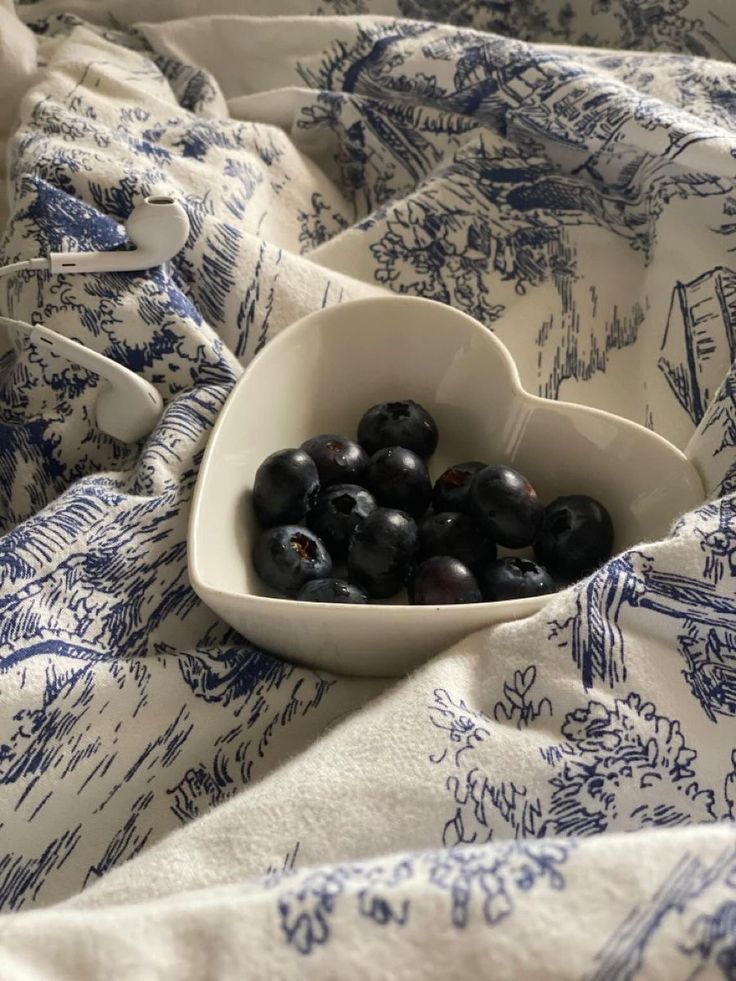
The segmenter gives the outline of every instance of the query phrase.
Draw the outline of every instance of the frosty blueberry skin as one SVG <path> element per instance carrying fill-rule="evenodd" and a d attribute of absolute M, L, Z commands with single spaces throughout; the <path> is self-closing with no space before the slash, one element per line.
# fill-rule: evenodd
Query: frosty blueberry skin
<path fill-rule="evenodd" d="M 469 494 L 470 511 L 491 539 L 504 547 L 516 549 L 531 545 L 535 538 L 542 519 L 544 509 L 532 485 L 521 473 L 507 466 L 488 466 L 476 474 L 472 481 Z"/>
<path fill-rule="evenodd" d="M 410 603 L 417 605 L 442 605 L 470 603 L 477 603 L 482 601 L 481 591 L 474 575 L 464 564 L 449 556 L 443 555 L 432 557 L 421 563 L 414 572 L 409 584 L 408 594 Z"/>
<path fill-rule="evenodd" d="M 359 587 L 344 580 L 333 578 L 310 580 L 302 587 L 297 596 L 298 601 L 335 603 L 346 604 L 368 604 L 368 597 L 365 591 Z"/>
<path fill-rule="evenodd" d="M 432 505 L 435 512 L 453 512 L 470 513 L 468 498 L 469 492 L 473 477 L 488 465 L 478 461 L 471 461 L 457 464 L 444 471 L 436 481 L 433 488 Z"/>
<path fill-rule="evenodd" d="M 393 446 L 379 450 L 371 457 L 363 480 L 380 506 L 406 511 L 416 519 L 425 514 L 431 498 L 432 486 L 427 469 L 422 459 L 412 451 L 399 446 Z"/>
<path fill-rule="evenodd" d="M 370 492 L 364 488 L 353 484 L 337 484 L 320 491 L 314 506 L 307 516 L 307 525 L 321 538 L 334 560 L 344 559 L 347 554 L 349 543 L 355 530 L 370 513 L 376 509 L 377 504 Z"/>
<path fill-rule="evenodd" d="M 306 527 L 295 525 L 283 525 L 264 530 L 257 538 L 253 548 L 253 561 L 256 572 L 267 585 L 289 596 L 294 596 L 308 580 L 328 578 L 332 571 L 332 559 L 320 539 Z"/>
<path fill-rule="evenodd" d="M 419 524 L 419 543 L 418 556 L 420 561 L 439 555 L 449 556 L 458 560 L 476 574 L 489 562 L 496 558 L 496 545 L 487 538 L 474 519 L 465 514 L 454 512 L 443 512 L 428 516 Z"/>
<path fill-rule="evenodd" d="M 317 468 L 320 484 L 323 489 L 334 484 L 351 484 L 360 483 L 368 463 L 368 455 L 360 445 L 349 438 L 335 434 L 323 434 L 305 441 L 300 448 L 311 457 Z"/>
<path fill-rule="evenodd" d="M 591 573 L 610 557 L 613 549 L 614 531 L 610 514 L 600 502 L 586 495 L 567 495 L 555 499 L 545 509 L 534 547 L 535 557 L 560 579 L 573 582 Z"/>
<path fill-rule="evenodd" d="M 320 488 L 318 472 L 315 464 L 307 453 L 299 449 L 284 449 L 269 455 L 256 471 L 253 490 L 253 505 L 256 516 L 262 527 L 301 522 L 314 503 Z"/>
<path fill-rule="evenodd" d="M 371 456 L 378 450 L 392 446 L 400 446 L 413 452 L 423 459 L 429 458 L 437 447 L 439 436 L 437 425 L 427 410 L 413 400 L 378 403 L 366 411 L 360 421 L 358 429 L 358 441 Z"/>
<path fill-rule="evenodd" d="M 482 573 L 479 580 L 485 601 L 501 601 L 534 597 L 550 593 L 555 591 L 555 585 L 548 571 L 531 560 L 514 557 L 505 557 L 490 563 Z"/>
<path fill-rule="evenodd" d="M 410 575 L 417 546 L 418 533 L 416 524 L 409 514 L 395 509 L 378 508 L 365 519 L 353 535 L 348 554 L 348 570 L 350 580 L 364 587 L 371 597 L 378 599 L 394 596 L 406 583 Z"/>

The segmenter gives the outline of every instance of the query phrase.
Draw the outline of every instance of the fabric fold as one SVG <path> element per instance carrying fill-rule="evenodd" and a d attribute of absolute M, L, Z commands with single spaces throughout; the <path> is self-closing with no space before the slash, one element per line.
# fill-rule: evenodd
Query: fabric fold
<path fill-rule="evenodd" d="M 456 4 L 403 0 L 244 3 L 224 0 L 203 12 L 184 0 L 157 5 L 45 1 L 0 8 L 3 95 L 0 128 L 10 139 L 3 263 L 66 249 L 101 250 L 125 246 L 125 220 L 139 198 L 165 183 L 188 210 L 192 234 L 168 266 L 139 273 L 60 276 L 26 272 L 0 280 L 0 312 L 46 325 L 128 366 L 157 387 L 166 404 L 160 424 L 141 447 L 118 444 L 94 426 L 95 378 L 0 342 L 0 976 L 16 979 L 310 977 L 715 977 L 733 974 L 736 602 L 735 423 L 736 267 L 732 259 L 736 20 L 727 2 Z M 653 429 L 687 451 L 705 479 L 704 501 L 661 541 L 638 543 L 557 596 L 535 617 L 479 632 L 397 681 L 331 676 L 294 663 L 288 651 L 262 651 L 204 607 L 187 578 L 187 520 L 202 457 L 218 413 L 242 370 L 274 336 L 308 312 L 385 292 L 434 298 L 475 317 L 509 347 L 529 392 L 606 409 Z"/>

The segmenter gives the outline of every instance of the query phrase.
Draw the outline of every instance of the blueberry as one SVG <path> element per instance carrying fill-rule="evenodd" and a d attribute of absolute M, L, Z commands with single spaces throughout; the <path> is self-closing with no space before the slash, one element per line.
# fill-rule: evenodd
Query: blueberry
<path fill-rule="evenodd" d="M 410 582 L 409 589 L 409 599 L 412 604 L 433 605 L 472 603 L 481 602 L 482 596 L 475 576 L 463 563 L 449 556 L 433 556 L 418 566 Z"/>
<path fill-rule="evenodd" d="M 490 563 L 483 572 L 481 582 L 484 598 L 489 601 L 506 600 L 536 596 L 553 592 L 555 587 L 551 577 L 546 569 L 527 559 L 512 557 L 506 557 Z"/>
<path fill-rule="evenodd" d="M 338 603 L 345 604 L 366 604 L 368 600 L 367 594 L 360 588 L 343 580 L 334 578 L 312 580 L 306 583 L 298 594 L 297 599 L 301 601 Z"/>
<path fill-rule="evenodd" d="M 377 450 L 394 446 L 400 446 L 412 451 L 425 460 L 435 452 L 438 441 L 438 431 L 436 423 L 428 412 L 419 404 L 411 400 L 400 401 L 379 403 L 368 409 L 361 419 L 358 428 L 358 440 L 369 454 L 374 454 Z"/>
<path fill-rule="evenodd" d="M 420 457 L 412 451 L 399 446 L 393 446 L 376 451 L 370 459 L 365 475 L 365 483 L 380 506 L 406 511 L 416 518 L 420 517 L 426 512 L 431 496 L 431 483 L 426 467 Z"/>
<path fill-rule="evenodd" d="M 469 494 L 469 501 L 471 512 L 492 539 L 501 545 L 510 548 L 520 548 L 531 545 L 536 536 L 544 510 L 532 486 L 522 474 L 507 466 L 488 466 L 476 474 L 472 481 Z"/>
<path fill-rule="evenodd" d="M 534 547 L 535 556 L 555 575 L 568 581 L 574 581 L 592 572 L 610 557 L 613 545 L 614 531 L 610 515 L 604 506 L 594 498 L 583 495 L 570 495 L 557 498 L 546 507 Z"/>
<path fill-rule="evenodd" d="M 320 483 L 323 488 L 336 483 L 359 483 L 368 463 L 368 456 L 362 447 L 347 437 L 331 434 L 324 434 L 312 438 L 304 442 L 301 447 L 312 459 L 317 467 Z"/>
<path fill-rule="evenodd" d="M 320 539 L 305 527 L 291 524 L 267 529 L 258 536 L 253 549 L 253 561 L 256 571 L 263 581 L 275 589 L 290 595 L 296 594 L 305 583 L 313 579 L 323 579 L 329 577 L 332 570 L 332 560 Z"/>
<path fill-rule="evenodd" d="M 259 522 L 265 527 L 273 525 L 300 522 L 313 505 L 319 491 L 319 480 L 317 468 L 309 455 L 301 449 L 285 449 L 274 453 L 265 459 L 256 472 L 253 491 L 253 506 Z"/>
<path fill-rule="evenodd" d="M 307 524 L 324 542 L 333 559 L 341 559 L 346 556 L 349 543 L 353 533 L 358 526 L 377 506 L 373 496 L 364 488 L 351 484 L 338 484 L 321 491 L 313 508 L 307 516 Z"/>
<path fill-rule="evenodd" d="M 426 517 L 419 526 L 419 558 L 424 560 L 437 555 L 451 556 L 476 573 L 490 561 L 496 558 L 496 546 L 485 535 L 474 520 L 467 515 L 454 512 L 444 512 Z"/>
<path fill-rule="evenodd" d="M 438 478 L 434 485 L 432 503 L 435 512 L 461 512 L 468 513 L 469 509 L 468 494 L 473 477 L 480 471 L 486 467 L 485 463 L 475 461 L 458 464 L 449 468 Z"/>
<path fill-rule="evenodd" d="M 394 509 L 378 508 L 366 517 L 356 530 L 350 543 L 348 555 L 348 569 L 350 578 L 366 588 L 370 596 L 377 598 L 390 597 L 399 591 L 408 579 L 417 545 L 417 527 L 414 521 L 408 514 Z"/>

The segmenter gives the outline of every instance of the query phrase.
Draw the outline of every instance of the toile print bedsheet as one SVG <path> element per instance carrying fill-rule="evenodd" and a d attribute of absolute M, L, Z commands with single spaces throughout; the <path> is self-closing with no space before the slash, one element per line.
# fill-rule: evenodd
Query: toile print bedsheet
<path fill-rule="evenodd" d="M 0 92 L 22 98 L 7 138 L 7 223 L 1 243 L 3 263 L 64 249 L 108 249 L 126 241 L 122 222 L 142 195 L 164 183 L 180 197 L 191 219 L 191 238 L 170 265 L 139 274 L 58 275 L 24 272 L 0 281 L 0 313 L 45 324 L 131 367 L 158 387 L 167 407 L 146 443 L 123 446 L 91 423 L 96 378 L 0 340 L 0 979 L 175 978 L 732 978 L 736 976 L 736 376 L 736 10 L 728 0 L 216 0 L 204 11 L 188 0 L 41 0 L 0 7 Z M 308 670 L 237 635 L 201 604 L 186 578 L 186 525 L 192 492 L 212 424 L 241 370 L 278 332 L 310 310 L 384 292 L 432 297 L 477 317 L 509 346 L 528 391 L 605 408 L 650 427 L 689 452 L 707 483 L 707 501 L 677 522 L 667 538 L 623 553 L 529 619 L 480 632 L 394 684 Z M 20 69 L 19 51 L 35 51 L 31 69 Z"/>

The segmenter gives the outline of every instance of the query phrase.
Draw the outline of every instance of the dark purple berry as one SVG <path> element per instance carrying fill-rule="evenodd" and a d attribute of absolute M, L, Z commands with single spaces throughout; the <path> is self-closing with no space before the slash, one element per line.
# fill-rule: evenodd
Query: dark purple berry
<path fill-rule="evenodd" d="M 532 597 L 554 592 L 555 586 L 548 571 L 531 560 L 514 557 L 506 557 L 490 563 L 481 576 L 481 585 L 484 598 L 488 601 L 498 601 Z"/>
<path fill-rule="evenodd" d="M 377 506 L 373 496 L 364 488 L 350 484 L 338 484 L 321 491 L 313 508 L 307 516 L 307 524 L 323 541 L 334 559 L 341 559 L 346 556 L 349 543 L 353 533 L 358 526 Z"/>
<path fill-rule="evenodd" d="M 297 599 L 301 601 L 348 604 L 366 604 L 368 600 L 367 594 L 360 588 L 343 580 L 334 578 L 311 580 L 304 585 L 298 594 Z"/>
<path fill-rule="evenodd" d="M 432 503 L 435 512 L 458 512 L 469 513 L 468 493 L 474 476 L 488 465 L 484 463 L 475 461 L 458 464 L 449 468 L 438 478 L 434 485 Z"/>
<path fill-rule="evenodd" d="M 406 511 L 416 518 L 420 517 L 426 512 L 431 496 L 431 482 L 425 465 L 420 457 L 412 451 L 399 446 L 393 446 L 379 450 L 371 457 L 365 475 L 365 483 L 380 506 Z"/>
<path fill-rule="evenodd" d="M 419 526 L 419 559 L 423 560 L 439 555 L 452 556 L 477 574 L 488 562 L 496 558 L 496 545 L 490 541 L 472 518 L 465 514 L 450 512 L 444 512 L 426 517 Z"/>
<path fill-rule="evenodd" d="M 434 453 L 438 442 L 438 431 L 436 423 L 428 412 L 419 404 L 411 400 L 400 401 L 379 403 L 367 410 L 360 421 L 358 429 L 358 440 L 369 454 L 374 454 L 377 450 L 388 447 L 400 446 L 412 451 L 425 460 Z"/>
<path fill-rule="evenodd" d="M 340 435 L 324 434 L 312 438 L 304 442 L 301 447 L 312 459 L 317 467 L 320 483 L 323 488 L 334 484 L 359 483 L 368 463 L 368 456 L 362 447 L 352 440 Z"/>
<path fill-rule="evenodd" d="M 520 548 L 531 545 L 537 534 L 544 510 L 531 484 L 522 474 L 507 466 L 488 466 L 476 474 L 472 481 L 469 494 L 469 503 L 472 514 L 490 537 L 500 545 L 510 548 Z"/>
<path fill-rule="evenodd" d="M 557 498 L 546 507 L 534 546 L 535 557 L 559 578 L 572 582 L 591 573 L 610 557 L 613 548 L 614 530 L 610 515 L 604 506 L 594 498 L 583 495 L 570 495 Z"/>
<path fill-rule="evenodd" d="M 316 500 L 320 485 L 317 469 L 311 457 L 301 449 L 284 449 L 267 456 L 256 472 L 253 490 L 253 504 L 257 519 L 265 527 L 275 525 L 301 522 Z"/>
<path fill-rule="evenodd" d="M 350 579 L 363 586 L 373 598 L 387 598 L 398 592 L 407 581 L 411 570 L 417 544 L 417 526 L 409 514 L 393 509 L 377 508 L 357 528 L 350 543 L 348 555 L 348 568 Z"/>
<path fill-rule="evenodd" d="M 481 602 L 482 596 L 475 576 L 464 564 L 449 556 L 433 556 L 417 567 L 409 585 L 409 599 L 412 604 L 435 605 L 470 603 Z"/>
<path fill-rule="evenodd" d="M 295 595 L 307 581 L 314 579 L 323 579 L 329 577 L 332 570 L 332 561 L 321 540 L 308 529 L 297 525 L 283 525 L 264 530 L 257 538 L 253 550 L 253 562 L 256 571 L 263 581 L 273 588 L 289 595 Z"/>

